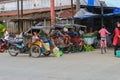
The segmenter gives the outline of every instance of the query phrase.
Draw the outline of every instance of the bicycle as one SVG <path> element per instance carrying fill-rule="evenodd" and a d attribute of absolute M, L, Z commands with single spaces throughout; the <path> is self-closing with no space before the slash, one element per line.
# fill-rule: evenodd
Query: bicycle
<path fill-rule="evenodd" d="M 102 36 L 100 44 L 101 46 L 101 53 L 102 55 L 105 51 L 106 54 L 106 47 L 107 49 L 106 43 L 106 39 L 107 38 L 103 37 Z"/>

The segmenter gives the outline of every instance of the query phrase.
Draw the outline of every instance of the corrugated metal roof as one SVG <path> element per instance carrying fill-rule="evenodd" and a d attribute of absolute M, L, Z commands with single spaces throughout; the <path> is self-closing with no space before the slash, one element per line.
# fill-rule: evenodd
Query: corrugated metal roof
<path fill-rule="evenodd" d="M 64 18 L 71 18 L 72 17 L 72 13 L 71 9 L 63 11 L 62 11 L 58 13 L 58 17 L 66 19 Z M 73 14 L 77 13 L 76 12 L 75 8 Z"/>
<path fill-rule="evenodd" d="M 11 0 L 0 0 L 0 2 L 9 1 Z"/>
<path fill-rule="evenodd" d="M 36 10 L 31 10 L 23 11 L 23 15 L 25 15 L 35 13 L 39 13 L 46 12 L 50 12 L 50 8 L 46 9 L 42 9 Z M 17 16 L 18 14 L 18 12 L 16 11 L 10 11 L 12 12 L 0 13 L 0 17 L 7 16 Z M 68 6 L 66 7 L 63 8 L 64 9 L 69 9 L 71 7 Z M 60 10 L 61 8 L 57 8 L 54 10 Z"/>

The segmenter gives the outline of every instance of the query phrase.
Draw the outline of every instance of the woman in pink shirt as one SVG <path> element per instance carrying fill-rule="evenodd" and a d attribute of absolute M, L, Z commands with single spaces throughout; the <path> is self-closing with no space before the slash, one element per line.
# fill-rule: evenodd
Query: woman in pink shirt
<path fill-rule="evenodd" d="M 113 46 L 114 46 L 114 54 L 116 57 L 116 49 L 117 51 L 120 46 L 120 23 L 118 22 L 117 21 L 117 26 L 114 31 Z"/>

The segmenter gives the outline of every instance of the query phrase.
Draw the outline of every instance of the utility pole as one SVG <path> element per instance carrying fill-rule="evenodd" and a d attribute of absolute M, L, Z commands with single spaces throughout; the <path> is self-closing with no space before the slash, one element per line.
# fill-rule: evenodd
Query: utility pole
<path fill-rule="evenodd" d="M 80 9 L 80 0 L 76 0 L 76 11 L 77 13 Z"/>
<path fill-rule="evenodd" d="M 20 15 L 20 11 L 19 4 L 19 0 L 17 0 L 17 9 L 18 15 L 17 13 L 18 25 L 18 32 L 20 32 L 20 20 L 19 22 Z"/>
<path fill-rule="evenodd" d="M 21 31 L 23 31 L 23 0 L 21 0 Z"/>
<path fill-rule="evenodd" d="M 54 4 L 54 0 L 50 0 L 51 8 L 50 7 L 51 15 L 51 25 L 54 25 L 55 23 L 55 15 Z"/>
<path fill-rule="evenodd" d="M 101 13 L 102 17 L 101 22 L 101 26 L 105 25 L 104 24 L 104 16 L 103 18 L 104 11 L 102 3 L 100 3 L 101 7 Z"/>
<path fill-rule="evenodd" d="M 21 0 L 21 19 L 23 16 L 23 0 Z"/>
<path fill-rule="evenodd" d="M 74 22 L 74 11 L 73 4 L 73 0 L 71 0 L 71 4 L 72 16 L 72 25 Z"/>

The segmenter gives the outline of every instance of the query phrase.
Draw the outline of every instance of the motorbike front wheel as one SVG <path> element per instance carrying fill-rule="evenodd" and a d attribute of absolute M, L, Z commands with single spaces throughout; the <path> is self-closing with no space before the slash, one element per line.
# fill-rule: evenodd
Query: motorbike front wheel
<path fill-rule="evenodd" d="M 8 50 L 9 54 L 12 56 L 17 56 L 19 52 L 18 48 L 15 46 L 10 46 Z"/>
<path fill-rule="evenodd" d="M 39 46 L 35 45 L 33 45 L 30 50 L 30 53 L 31 57 L 36 58 L 40 57 L 41 55 L 41 50 Z"/>

